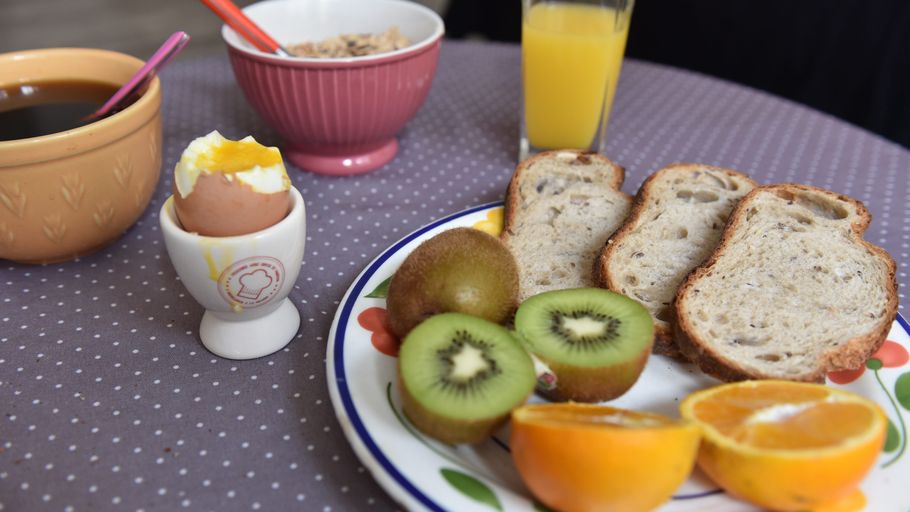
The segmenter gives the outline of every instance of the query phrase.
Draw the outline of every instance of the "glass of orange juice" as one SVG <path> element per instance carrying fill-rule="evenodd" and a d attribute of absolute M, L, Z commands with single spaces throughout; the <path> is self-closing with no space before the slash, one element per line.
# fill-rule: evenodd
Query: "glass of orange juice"
<path fill-rule="evenodd" d="M 519 160 L 545 149 L 579 149 L 603 152 L 607 124 L 623 58 L 634 0 L 523 0 L 522 56 L 523 109 Z"/>

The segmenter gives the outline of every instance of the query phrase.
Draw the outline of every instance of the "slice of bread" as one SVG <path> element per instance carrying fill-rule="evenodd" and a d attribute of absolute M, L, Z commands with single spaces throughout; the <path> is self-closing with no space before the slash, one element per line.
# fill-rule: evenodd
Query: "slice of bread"
<path fill-rule="evenodd" d="M 823 382 L 828 372 L 859 367 L 883 344 L 896 314 L 898 301 L 894 262 L 887 252 L 861 238 L 872 218 L 861 202 L 835 193 L 805 185 L 783 184 L 757 188 L 740 201 L 732 213 L 717 249 L 704 264 L 692 272 L 682 283 L 675 298 L 675 336 L 681 352 L 705 372 L 723 380 L 778 378 L 789 380 Z"/>
<path fill-rule="evenodd" d="M 517 167 L 507 190 L 502 239 L 515 257 L 519 270 L 519 301 L 548 290 L 596 286 L 592 271 L 594 261 L 607 239 L 619 226 L 629 213 L 632 198 L 620 190 L 624 177 L 624 169 L 601 155 L 571 150 L 543 152 L 526 160 Z"/>
<path fill-rule="evenodd" d="M 673 164 L 654 173 L 642 184 L 635 199 L 630 216 L 604 247 L 595 270 L 599 285 L 632 298 L 642 303 L 651 313 L 655 326 L 655 353 L 675 357 L 681 357 L 674 341 L 670 323 L 672 301 L 679 285 L 688 273 L 710 256 L 719 241 L 727 219 L 737 202 L 757 185 L 745 175 L 731 170 L 699 164 Z"/>

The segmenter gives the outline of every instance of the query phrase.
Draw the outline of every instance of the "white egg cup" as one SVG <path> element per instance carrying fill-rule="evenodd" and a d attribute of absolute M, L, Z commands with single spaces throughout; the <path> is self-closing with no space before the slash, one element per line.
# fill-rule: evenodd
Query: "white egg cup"
<path fill-rule="evenodd" d="M 187 290 L 205 309 L 199 331 L 202 344 L 215 355 L 231 359 L 252 359 L 272 354 L 287 345 L 296 334 L 300 324 L 299 312 L 287 297 L 294 286 L 303 257 L 306 233 L 305 201 L 293 186 L 290 190 L 292 207 L 286 217 L 270 227 L 247 235 L 224 237 L 208 237 L 185 231 L 177 220 L 172 196 L 166 200 L 160 212 L 160 222 L 168 254 L 174 267 Z"/>

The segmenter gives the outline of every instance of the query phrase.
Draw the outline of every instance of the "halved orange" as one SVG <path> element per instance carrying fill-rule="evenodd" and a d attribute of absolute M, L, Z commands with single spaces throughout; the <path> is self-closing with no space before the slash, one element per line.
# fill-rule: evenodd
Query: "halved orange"
<path fill-rule="evenodd" d="M 690 422 L 673 420 L 657 414 L 636 412 L 600 405 L 572 403 L 524 405 L 513 411 L 510 442 L 513 459 L 522 478 L 533 494 L 545 505 L 560 511 L 629 511 L 650 510 L 667 501 L 688 476 L 693 467 L 700 437 L 699 428 Z"/>
<path fill-rule="evenodd" d="M 701 425 L 704 435 L 697 462 L 707 474 L 729 493 L 766 508 L 777 510 L 807 510 L 848 498 L 853 495 L 879 455 L 885 439 L 886 417 L 876 404 L 856 394 L 816 384 L 769 380 L 740 382 L 711 388 L 691 394 L 681 404 L 681 416 Z"/>

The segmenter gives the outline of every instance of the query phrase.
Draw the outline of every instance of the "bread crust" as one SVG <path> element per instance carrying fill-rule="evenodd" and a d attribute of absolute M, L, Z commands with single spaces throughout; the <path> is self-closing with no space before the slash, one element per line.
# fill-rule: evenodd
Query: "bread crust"
<path fill-rule="evenodd" d="M 677 291 L 672 308 L 674 320 L 673 329 L 676 342 L 683 355 L 698 366 L 703 372 L 724 381 L 755 379 L 782 378 L 778 375 L 770 375 L 750 370 L 726 358 L 720 353 L 705 345 L 695 333 L 690 319 L 681 313 L 683 304 L 701 277 L 710 272 L 715 263 L 723 255 L 736 231 L 745 221 L 744 213 L 755 196 L 764 192 L 780 192 L 784 193 L 809 192 L 825 195 L 850 204 L 856 210 L 850 226 L 854 241 L 884 261 L 888 269 L 887 284 L 888 299 L 882 319 L 873 329 L 862 335 L 852 338 L 836 349 L 824 353 L 814 369 L 792 380 L 823 383 L 828 372 L 859 367 L 882 346 L 897 314 L 898 300 L 895 261 L 885 250 L 863 239 L 863 235 L 872 220 L 871 215 L 862 202 L 844 195 L 809 185 L 783 183 L 756 188 L 740 200 L 732 212 L 717 248 L 703 264 L 695 268 L 683 281 Z"/>
<path fill-rule="evenodd" d="M 697 166 L 721 173 L 733 178 L 743 179 L 756 187 L 759 185 L 745 174 L 729 169 L 697 163 L 688 163 L 676 162 L 668 165 L 650 175 L 641 185 L 633 200 L 630 214 L 623 224 L 609 237 L 599 257 L 594 261 L 594 278 L 598 286 L 620 293 L 621 288 L 610 271 L 610 263 L 618 243 L 640 226 L 645 207 L 650 198 L 651 184 L 665 174 Z M 654 323 L 655 341 L 653 347 L 653 353 L 681 360 L 687 360 L 676 345 L 672 328 L 672 317 L 669 327 Z M 672 303 L 668 309 L 673 310 Z"/>
<path fill-rule="evenodd" d="M 611 186 L 618 191 L 621 187 L 625 178 L 625 169 L 608 158 L 595 152 L 574 150 L 553 150 L 540 153 L 521 162 L 514 172 L 507 188 L 504 204 L 504 213 L 503 230 L 499 238 L 505 242 L 510 238 L 512 229 L 518 209 L 520 199 L 519 194 L 519 186 L 524 171 L 535 163 L 559 153 L 576 153 L 576 161 L 587 164 L 584 160 L 599 160 L 602 164 L 611 166 L 615 171 Z"/>

